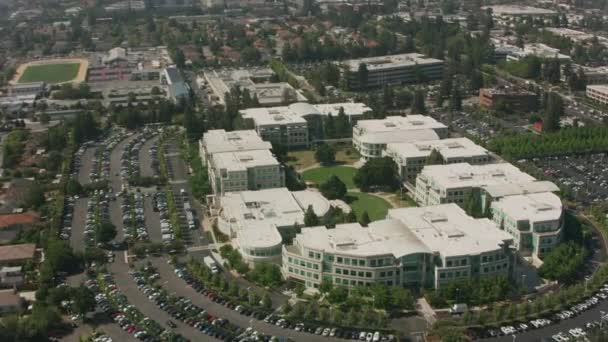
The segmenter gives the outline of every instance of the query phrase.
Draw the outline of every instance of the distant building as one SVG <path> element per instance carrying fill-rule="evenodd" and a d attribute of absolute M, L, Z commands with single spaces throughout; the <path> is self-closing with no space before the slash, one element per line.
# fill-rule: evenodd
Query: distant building
<path fill-rule="evenodd" d="M 0 314 L 5 314 L 16 313 L 24 309 L 24 300 L 13 290 L 4 290 L 0 292 Z"/>
<path fill-rule="evenodd" d="M 596 67 L 590 67 L 576 64 L 572 64 L 572 72 L 577 73 L 582 71 L 587 85 L 595 85 L 608 84 L 608 67 L 604 66 Z M 562 80 L 566 82 L 566 78 L 562 70 Z"/>
<path fill-rule="evenodd" d="M 366 229 L 357 223 L 339 224 L 331 230 L 323 226 L 302 229 L 290 245 L 283 246 L 283 257 L 282 270 L 285 277 L 301 282 L 308 288 L 318 289 L 323 280 L 330 280 L 333 285 L 349 287 L 383 284 L 390 286 L 406 286 L 438 288 L 446 283 L 483 275 L 509 275 L 512 269 L 511 264 L 512 255 L 509 247 L 512 242 L 511 236 L 500 230 L 489 219 L 473 219 L 454 203 L 430 207 L 390 209 L 386 220 L 373 221 Z"/>
<path fill-rule="evenodd" d="M 21 286 L 24 282 L 24 275 L 22 271 L 22 266 L 4 266 L 0 268 L 0 285 L 4 287 L 16 287 Z"/>
<path fill-rule="evenodd" d="M 185 81 L 181 73 L 178 68 L 174 67 L 169 67 L 164 69 L 163 73 L 161 75 L 161 84 L 166 86 L 168 96 L 173 102 L 177 102 L 181 99 L 188 99 L 190 91 L 189 85 Z"/>
<path fill-rule="evenodd" d="M 198 6 L 200 4 L 198 0 L 148 0 L 148 4 L 150 8 L 165 9 L 187 8 L 192 7 Z"/>
<path fill-rule="evenodd" d="M 495 88 L 483 88 L 479 90 L 479 104 L 482 108 L 529 112 L 536 111 L 538 108 L 538 95 L 532 92 L 515 88 L 497 87 Z"/>
<path fill-rule="evenodd" d="M 143 49 L 127 49 L 119 47 L 111 49 L 106 53 L 92 53 L 89 57 L 89 63 L 87 73 L 87 83 L 95 83 L 113 81 L 140 81 L 159 80 L 162 69 L 172 64 L 172 61 L 165 47 L 160 46 L 156 47 Z"/>
<path fill-rule="evenodd" d="M 391 143 L 387 144 L 384 154 L 392 158 L 398 166 L 398 173 L 401 180 L 410 184 L 414 184 L 417 176 L 426 164 L 427 158 L 431 155 L 432 151 L 437 151 L 441 156 L 443 164 L 461 163 L 466 162 L 472 164 L 482 164 L 489 163 L 492 159 L 488 151 L 484 148 L 476 144 L 467 138 L 453 138 L 451 139 L 422 141 L 418 142 L 398 143 Z"/>
<path fill-rule="evenodd" d="M 429 58 L 417 53 L 402 54 L 355 59 L 339 62 L 342 72 L 342 76 L 346 83 L 348 89 L 361 89 L 385 86 L 383 85 L 410 83 L 415 82 L 421 78 L 427 80 L 433 80 L 440 79 L 443 75 L 443 61 L 437 59 Z M 361 65 L 365 65 L 367 69 L 366 75 L 362 77 L 359 71 Z"/>
<path fill-rule="evenodd" d="M 6 245 L 0 246 L 0 266 L 12 266 L 21 265 L 30 260 L 34 259 L 36 251 L 36 247 L 35 244 L 17 244 L 15 245 Z"/>
<path fill-rule="evenodd" d="M 265 106 L 274 106 L 290 104 L 294 102 L 307 101 L 306 97 L 287 83 L 283 82 L 276 82 L 276 76 L 272 70 L 267 68 L 256 68 L 252 69 L 242 69 L 210 70 L 205 72 L 202 86 L 207 86 L 211 89 L 210 100 L 219 104 L 225 105 L 225 97 L 233 88 L 238 87 L 242 90 L 247 90 L 252 98 L 256 97 L 260 105 Z"/>
<path fill-rule="evenodd" d="M 233 244 L 241 253 L 245 261 L 251 264 L 262 262 L 271 262 L 280 263 L 283 237 L 295 236 L 298 228 L 304 225 L 304 213 L 310 205 L 317 216 L 322 217 L 326 215 L 330 208 L 329 202 L 319 192 L 308 190 L 291 192 L 285 188 L 276 188 L 256 191 L 247 191 L 226 193 L 219 199 L 220 211 L 217 224 L 219 230 L 231 238 Z"/>
<path fill-rule="evenodd" d="M 383 152 L 389 143 L 414 142 L 447 138 L 448 134 L 448 130 L 447 126 L 428 116 L 418 115 L 410 115 L 405 117 L 397 116 L 391 116 L 378 120 L 359 120 L 353 128 L 353 145 L 361 155 L 363 160 L 368 160 L 374 158 L 382 157 Z"/>
<path fill-rule="evenodd" d="M 307 104 L 309 103 L 294 103 L 288 106 L 252 108 L 239 110 L 240 115 L 245 119 L 252 120 L 255 129 L 260 136 L 265 140 L 281 144 L 292 147 L 299 146 L 307 146 L 311 140 L 323 139 L 323 118 L 330 115 L 337 117 L 342 109 L 349 122 L 353 123 L 362 118 L 364 114 L 372 110 L 363 103 Z"/>
<path fill-rule="evenodd" d="M 28 96 L 32 95 L 37 97 L 44 93 L 46 89 L 46 84 L 43 82 L 29 82 L 25 83 L 19 83 L 9 86 L 9 95 L 13 97 Z"/>
<path fill-rule="evenodd" d="M 592 100 L 603 105 L 607 105 L 608 103 L 608 84 L 604 84 L 600 85 L 599 84 L 597 85 L 588 85 L 586 88 L 586 96 Z"/>
<path fill-rule="evenodd" d="M 493 16 L 498 18 L 507 19 L 522 17 L 535 17 L 540 18 L 547 17 L 551 17 L 557 14 L 557 12 L 553 10 L 535 7 L 520 5 L 495 5 L 491 6 L 486 6 L 482 7 L 482 11 L 491 8 Z"/>
<path fill-rule="evenodd" d="M 108 5 L 103 8 L 107 12 L 113 12 L 144 11 L 146 8 L 144 0 L 124 0 L 122 1 L 116 2 Z"/>
<path fill-rule="evenodd" d="M 527 56 L 535 56 L 542 59 L 552 59 L 557 58 L 561 62 L 571 62 L 571 57 L 567 55 L 562 54 L 559 49 L 553 48 L 545 44 L 539 43 L 535 43 L 533 44 L 526 44 L 523 49 L 517 48 L 513 49 L 512 53 L 507 56 L 507 60 L 511 60 L 516 61 L 521 59 Z"/>

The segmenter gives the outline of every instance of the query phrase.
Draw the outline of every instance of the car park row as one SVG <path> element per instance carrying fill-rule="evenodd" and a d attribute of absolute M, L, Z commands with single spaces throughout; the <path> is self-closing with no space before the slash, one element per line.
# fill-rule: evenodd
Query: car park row
<path fill-rule="evenodd" d="M 512 325 L 506 325 L 502 327 L 473 332 L 474 338 L 488 338 L 521 334 L 533 329 L 540 329 L 553 324 L 559 324 L 563 321 L 572 318 L 597 305 L 602 301 L 608 299 L 608 284 L 605 284 L 598 292 L 581 302 L 565 310 L 555 313 L 554 315 L 535 319 L 528 322 L 522 322 Z M 586 322 L 584 326 L 572 328 L 564 332 L 558 332 L 550 337 L 557 342 L 562 342 L 574 340 L 584 339 L 588 331 L 599 327 L 608 326 L 608 314 L 603 313 L 599 321 Z"/>

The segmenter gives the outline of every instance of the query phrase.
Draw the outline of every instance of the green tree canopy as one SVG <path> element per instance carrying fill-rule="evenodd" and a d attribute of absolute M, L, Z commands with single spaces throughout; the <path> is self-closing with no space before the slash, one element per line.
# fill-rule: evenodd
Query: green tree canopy
<path fill-rule="evenodd" d="M 327 181 L 322 184 L 319 188 L 322 194 L 327 198 L 331 200 L 336 199 L 343 199 L 347 193 L 347 189 L 345 184 L 336 176 L 332 175 Z"/>

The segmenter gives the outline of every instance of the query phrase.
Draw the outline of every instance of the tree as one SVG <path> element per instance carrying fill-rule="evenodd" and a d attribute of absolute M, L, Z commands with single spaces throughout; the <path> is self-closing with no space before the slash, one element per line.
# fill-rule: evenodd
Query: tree
<path fill-rule="evenodd" d="M 66 188 L 66 193 L 71 196 L 76 195 L 81 195 L 84 191 L 82 186 L 76 179 L 70 178 L 67 183 Z"/>
<path fill-rule="evenodd" d="M 425 95 L 423 91 L 424 90 L 418 89 L 414 92 L 414 95 L 411 112 L 414 114 L 422 114 L 426 113 Z"/>
<path fill-rule="evenodd" d="M 582 268 L 587 255 L 587 250 L 571 241 L 569 241 L 559 245 L 546 255 L 543 260 L 543 264 L 539 269 L 539 275 L 544 278 L 558 281 L 562 283 L 567 283 L 573 281 L 576 275 Z"/>
<path fill-rule="evenodd" d="M 457 85 L 455 85 L 451 93 L 451 95 L 449 103 L 449 108 L 451 112 L 458 112 L 462 110 L 462 97 L 460 89 Z"/>
<path fill-rule="evenodd" d="M 475 188 L 466 194 L 463 205 L 463 208 L 467 214 L 473 217 L 477 218 L 481 218 L 483 215 L 481 201 L 481 195 L 479 189 Z"/>
<path fill-rule="evenodd" d="M 332 175 L 327 181 L 322 184 L 319 189 L 323 195 L 327 198 L 331 200 L 336 199 L 343 199 L 347 193 L 347 189 L 345 184 L 336 176 Z"/>
<path fill-rule="evenodd" d="M 359 87 L 364 89 L 367 85 L 368 78 L 369 72 L 366 64 L 364 63 L 360 63 L 358 67 L 357 74 L 357 78 L 359 83 Z"/>
<path fill-rule="evenodd" d="M 24 201 L 25 206 L 33 208 L 40 208 L 45 202 L 45 195 L 42 186 L 37 183 L 33 183 L 29 188 L 26 194 Z"/>
<path fill-rule="evenodd" d="M 48 113 L 45 112 L 40 115 L 40 122 L 45 125 L 49 123 L 50 121 L 50 117 Z"/>
<path fill-rule="evenodd" d="M 360 224 L 363 226 L 367 227 L 371 220 L 367 211 L 364 211 L 361 217 Z"/>
<path fill-rule="evenodd" d="M 182 50 L 178 48 L 176 48 L 174 54 L 173 59 L 175 63 L 176 66 L 181 69 L 185 67 L 185 56 Z"/>
<path fill-rule="evenodd" d="M 74 310 L 80 315 L 84 317 L 86 313 L 95 310 L 95 300 L 93 292 L 83 285 L 81 284 L 80 286 L 73 289 L 72 294 L 72 299 L 74 302 Z"/>
<path fill-rule="evenodd" d="M 376 158 L 368 160 L 362 167 L 358 169 L 353 179 L 354 183 L 363 191 L 369 191 L 373 186 L 388 187 L 395 187 L 397 176 L 397 167 L 394 161 L 388 157 L 384 157 L 382 158 Z"/>
<path fill-rule="evenodd" d="M 357 222 L 357 217 L 354 211 L 352 209 L 347 215 L 346 213 L 345 219 L 345 223 L 353 223 Z"/>
<path fill-rule="evenodd" d="M 400 286 L 396 286 L 391 288 L 391 304 L 395 306 L 396 308 L 400 309 L 413 310 L 415 307 L 415 298 L 410 291 Z"/>
<path fill-rule="evenodd" d="M 325 294 L 330 292 L 333 288 L 333 284 L 331 278 L 323 278 L 319 287 L 319 290 L 320 292 Z"/>
<path fill-rule="evenodd" d="M 332 147 L 327 144 L 323 143 L 318 146 L 315 152 L 315 159 L 320 163 L 323 165 L 330 165 L 334 163 L 335 163 L 335 151 Z"/>
<path fill-rule="evenodd" d="M 267 310 L 273 309 L 272 308 L 272 301 L 268 293 L 264 293 L 264 294 L 262 297 L 262 307 Z"/>
<path fill-rule="evenodd" d="M 338 286 L 334 286 L 329 292 L 328 296 L 327 297 L 330 302 L 336 304 L 345 302 L 348 297 L 348 290 L 345 286 L 339 285 Z"/>
<path fill-rule="evenodd" d="M 103 221 L 96 230 L 95 233 L 97 242 L 106 243 L 114 239 L 117 233 L 116 227 L 110 222 L 108 221 Z"/>
<path fill-rule="evenodd" d="M 346 319 L 348 325 L 351 326 L 357 326 L 359 322 L 359 315 L 355 308 L 352 308 L 348 311 Z"/>
<path fill-rule="evenodd" d="M 564 106 L 563 101 L 560 95 L 556 93 L 551 92 L 548 96 L 545 108 L 543 120 L 543 132 L 553 132 L 559 130 L 560 126 L 560 119 L 564 114 Z"/>
<path fill-rule="evenodd" d="M 432 149 L 431 153 L 429 155 L 426 159 L 425 161 L 425 165 L 438 165 L 443 164 L 444 160 L 443 157 L 440 152 L 436 149 Z"/>
<path fill-rule="evenodd" d="M 317 226 L 321 223 L 320 222 L 319 218 L 314 211 L 312 205 L 309 205 L 305 213 L 304 220 L 304 225 L 307 227 L 312 227 Z"/>

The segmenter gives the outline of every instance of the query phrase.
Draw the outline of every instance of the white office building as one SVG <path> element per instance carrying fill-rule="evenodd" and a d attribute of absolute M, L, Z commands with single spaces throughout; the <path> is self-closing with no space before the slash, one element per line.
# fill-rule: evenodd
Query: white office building
<path fill-rule="evenodd" d="M 218 104 L 225 105 L 225 95 L 230 92 L 233 88 L 238 87 L 242 90 L 247 90 L 252 98 L 256 97 L 261 106 L 277 106 L 307 100 L 305 96 L 286 82 L 277 82 L 276 76 L 272 70 L 267 68 L 253 68 L 251 69 L 231 69 L 209 70 L 205 71 L 200 86 L 207 86 L 211 89 L 210 100 Z"/>
<path fill-rule="evenodd" d="M 382 157 L 387 144 L 437 140 L 447 138 L 448 134 L 448 127 L 432 118 L 428 116 L 420 115 L 410 115 L 405 117 L 397 116 L 390 116 L 384 119 L 374 120 L 360 120 L 353 128 L 353 145 L 359 152 L 364 160 Z"/>
<path fill-rule="evenodd" d="M 461 163 L 466 162 L 473 165 L 489 163 L 492 159 L 488 151 L 484 148 L 476 144 L 467 138 L 449 138 L 451 139 L 436 140 L 402 143 L 391 143 L 387 144 L 384 155 L 391 157 L 398 166 L 398 173 L 402 181 L 407 183 L 414 184 L 417 176 L 425 166 L 428 158 L 433 151 L 437 151 L 441 156 L 443 164 Z"/>
<path fill-rule="evenodd" d="M 440 79 L 443 74 L 443 61 L 441 60 L 430 58 L 418 53 L 403 54 L 353 59 L 338 63 L 342 69 L 342 77 L 344 78 L 349 89 L 360 89 L 374 87 L 380 87 L 386 85 L 416 82 L 421 75 L 426 80 L 431 80 Z M 359 69 L 361 65 L 365 65 L 367 69 L 366 78 L 362 79 L 359 73 Z"/>
<path fill-rule="evenodd" d="M 321 227 L 303 228 L 291 245 L 283 245 L 283 260 L 282 271 L 286 277 L 302 282 L 309 288 L 318 288 L 324 278 L 335 284 L 348 287 L 367 286 L 377 283 L 388 285 L 438 287 L 445 283 L 478 275 L 509 275 L 511 268 L 511 236 L 500 230 L 489 219 L 473 219 L 454 203 L 431 207 L 390 209 L 387 219 L 373 222 L 366 229 L 357 223 L 341 224 L 332 229 Z"/>
<path fill-rule="evenodd" d="M 245 119 L 251 120 L 255 129 L 264 140 L 279 143 L 283 145 L 292 147 L 299 146 L 307 146 L 310 141 L 323 138 L 323 118 L 330 115 L 336 117 L 342 111 L 352 124 L 372 110 L 362 103 L 311 104 L 299 102 L 286 106 L 252 108 L 240 110 L 239 113 Z"/>
<path fill-rule="evenodd" d="M 561 241 L 563 224 L 563 208 L 560 197 L 551 192 L 542 192 L 509 196 L 491 203 L 492 218 L 496 225 L 514 237 L 514 245 L 522 255 L 532 255 L 540 260 L 548 253 Z"/>
<path fill-rule="evenodd" d="M 223 233 L 230 237 L 232 243 L 241 253 L 246 261 L 251 264 L 262 262 L 276 262 L 280 263 L 283 237 L 293 235 L 304 223 L 304 213 L 310 205 L 317 216 L 322 217 L 330 210 L 330 203 L 317 191 L 308 190 L 291 192 L 284 188 L 275 188 L 256 191 L 247 191 L 227 193 L 219 199 L 220 210 L 217 223 L 218 229 Z"/>
<path fill-rule="evenodd" d="M 586 96 L 592 100 L 604 105 L 608 104 L 608 84 L 603 84 L 599 85 L 587 85 L 586 90 Z"/>
<path fill-rule="evenodd" d="M 207 166 L 209 178 L 215 197 L 211 196 L 210 200 L 214 201 L 218 195 L 219 196 L 226 192 L 272 188 L 284 186 L 285 182 L 283 168 L 270 151 L 271 147 L 270 143 L 261 139 L 254 130 L 247 130 L 228 132 L 221 130 L 209 130 L 199 142 L 199 152 L 203 163 Z"/>

